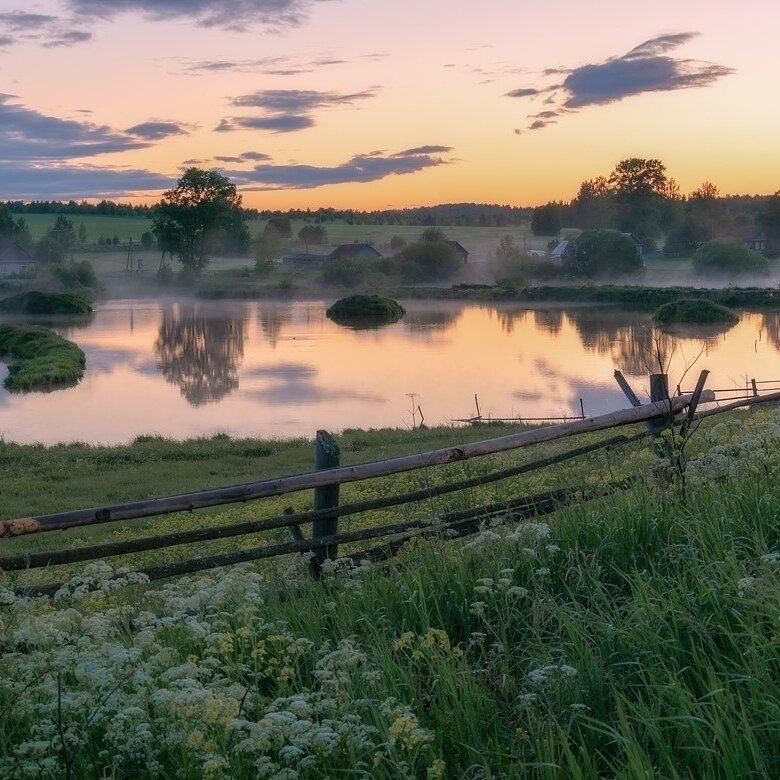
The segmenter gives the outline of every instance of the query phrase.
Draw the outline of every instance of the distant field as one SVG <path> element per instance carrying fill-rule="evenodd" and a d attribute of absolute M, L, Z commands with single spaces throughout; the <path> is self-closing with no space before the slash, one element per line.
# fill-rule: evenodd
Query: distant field
<path fill-rule="evenodd" d="M 142 233 L 151 230 L 152 220 L 143 217 L 121 216 L 75 215 L 65 215 L 73 221 L 76 231 L 82 223 L 86 226 L 88 244 L 94 245 L 101 236 L 108 238 L 118 237 L 121 242 L 125 243 L 132 239 L 139 242 Z M 38 239 L 46 233 L 54 224 L 58 215 L 54 214 L 24 214 L 15 216 L 21 216 L 27 223 L 34 239 Z"/>

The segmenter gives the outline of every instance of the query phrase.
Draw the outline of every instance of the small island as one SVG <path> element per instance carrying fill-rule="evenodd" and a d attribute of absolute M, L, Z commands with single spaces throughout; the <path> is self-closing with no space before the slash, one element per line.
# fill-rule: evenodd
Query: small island
<path fill-rule="evenodd" d="M 682 299 L 666 303 L 657 308 L 653 315 L 653 319 L 657 324 L 666 325 L 724 325 L 731 326 L 739 323 L 739 316 L 724 306 L 702 299 Z"/>
<path fill-rule="evenodd" d="M 70 293 L 55 293 L 30 290 L 0 300 L 0 312 L 10 314 L 31 315 L 84 316 L 92 313 L 92 307 L 82 296 Z"/>
<path fill-rule="evenodd" d="M 61 337 L 50 329 L 38 326 L 21 325 L 17 326 L 3 325 L 0 329 L 0 357 L 9 355 L 14 359 L 9 366 L 9 373 L 3 385 L 11 392 L 20 392 L 55 389 L 74 385 L 82 378 L 85 367 L 85 354 L 76 344 Z"/>
<path fill-rule="evenodd" d="M 338 324 L 353 327 L 363 328 L 395 323 L 403 317 L 406 312 L 402 306 L 394 300 L 376 295 L 361 295 L 351 296 L 341 299 L 328 309 L 326 313 L 329 318 Z"/>

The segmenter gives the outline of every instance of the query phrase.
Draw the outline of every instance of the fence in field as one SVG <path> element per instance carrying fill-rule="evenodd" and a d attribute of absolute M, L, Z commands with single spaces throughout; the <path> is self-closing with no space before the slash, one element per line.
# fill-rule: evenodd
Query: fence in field
<path fill-rule="evenodd" d="M 719 407 L 702 410 L 698 406 L 715 402 L 716 394 L 704 388 L 708 372 L 703 371 L 693 392 L 669 397 L 666 375 L 651 375 L 651 403 L 642 404 L 619 371 L 614 375 L 633 407 L 597 417 L 579 419 L 490 439 L 386 460 L 341 466 L 338 442 L 326 431 L 317 432 L 314 472 L 266 479 L 250 483 L 140 501 L 0 522 L 0 539 L 166 515 L 314 490 L 313 511 L 297 512 L 290 509 L 278 516 L 87 546 L 0 556 L 0 572 L 29 570 L 229 538 L 286 528 L 292 537 L 287 541 L 162 564 L 141 570 L 151 581 L 239 563 L 298 553 L 311 553 L 311 570 L 316 578 L 324 561 L 337 559 L 339 546 L 380 539 L 381 545 L 347 556 L 357 560 L 379 560 L 392 556 L 410 537 L 440 534 L 455 537 L 476 533 L 486 521 L 499 517 L 514 520 L 551 513 L 572 502 L 584 501 L 631 486 L 634 478 L 619 480 L 598 489 L 567 487 L 443 514 L 339 533 L 338 519 L 374 510 L 406 505 L 525 474 L 601 450 L 622 446 L 659 432 L 681 421 L 682 430 L 687 430 L 695 420 L 744 406 L 780 400 L 780 392 L 752 395 Z M 439 466 L 643 422 L 646 429 L 631 435 L 617 435 L 532 461 L 468 478 L 346 504 L 338 502 L 341 485 Z M 17 588 L 25 594 L 52 594 L 61 587 L 61 583 Z M 312 524 L 312 536 L 306 539 L 300 526 Z"/>

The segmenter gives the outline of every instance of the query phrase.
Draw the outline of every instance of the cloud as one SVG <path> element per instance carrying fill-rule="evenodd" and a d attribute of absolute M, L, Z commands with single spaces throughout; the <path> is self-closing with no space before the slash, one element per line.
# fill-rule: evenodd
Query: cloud
<path fill-rule="evenodd" d="M 234 117 L 223 119 L 217 127 L 216 131 L 225 132 L 240 130 L 264 130 L 276 133 L 294 132 L 315 126 L 315 121 L 312 115 L 317 109 L 325 109 L 342 106 L 351 106 L 358 102 L 375 97 L 377 93 L 377 87 L 359 92 L 347 93 L 326 92 L 310 90 L 262 90 L 233 98 L 230 104 L 240 108 L 256 108 L 265 111 L 264 115 L 257 117 Z"/>
<path fill-rule="evenodd" d="M 553 124 L 560 115 L 579 111 L 588 107 L 608 104 L 646 93 L 671 91 L 711 86 L 724 77 L 735 73 L 733 69 L 719 64 L 669 56 L 669 52 L 695 38 L 699 33 L 687 32 L 659 36 L 648 40 L 623 55 L 610 58 L 602 62 L 583 65 L 572 69 L 553 69 L 543 72 L 544 76 L 565 75 L 562 82 L 546 87 L 516 89 L 506 94 L 510 97 L 519 98 L 546 95 L 544 103 L 555 107 L 552 111 L 530 116 L 529 129 L 538 129 Z"/>
<path fill-rule="evenodd" d="M 153 21 L 177 20 L 181 19 L 192 20 L 203 27 L 214 27 L 242 31 L 251 27 L 262 26 L 277 28 L 300 24 L 312 5 L 323 0 L 221 0 L 217 3 L 212 0 L 67 0 L 67 5 L 75 14 L 92 19 L 110 19 L 121 13 L 138 13 Z"/>
<path fill-rule="evenodd" d="M 22 11 L 11 11 L 0 13 L 0 24 L 12 32 L 25 32 L 42 28 L 58 21 L 57 17 L 44 14 L 30 13 Z"/>
<path fill-rule="evenodd" d="M 14 162 L 3 164 L 3 175 L 0 179 L 0 199 L 57 199 L 106 198 L 125 197 L 132 193 L 163 190 L 173 186 L 172 178 L 146 170 L 88 166 L 58 165 L 34 165 Z"/>
<path fill-rule="evenodd" d="M 299 164 L 261 164 L 248 171 L 234 170 L 226 172 L 228 176 L 245 189 L 275 190 L 280 189 L 307 189 L 336 184 L 373 182 L 394 175 L 405 175 L 448 164 L 449 160 L 438 154 L 415 153 L 415 149 L 395 154 L 373 153 L 358 155 L 337 166 L 318 166 Z M 432 148 L 447 150 L 451 147 L 437 146 L 433 147 L 418 147 L 419 149 Z"/>
<path fill-rule="evenodd" d="M 48 160 L 63 160 L 144 148 L 150 144 L 104 125 L 53 117 L 18 104 L 14 96 L 0 93 L 0 161 L 19 160 L 33 161 Z"/>
<path fill-rule="evenodd" d="M 453 151 L 452 147 L 436 145 L 427 145 L 404 150 L 393 155 L 395 157 L 405 157 L 419 155 L 424 155 L 446 153 Z M 374 154 L 382 154 L 378 152 Z"/>
<path fill-rule="evenodd" d="M 147 122 L 141 123 L 127 129 L 125 132 L 130 135 L 152 141 L 159 140 L 176 135 L 188 135 L 188 130 L 184 126 L 177 122 L 158 120 L 153 120 Z"/>
<path fill-rule="evenodd" d="M 248 151 L 235 156 L 215 156 L 214 160 L 227 163 L 236 163 L 238 164 L 250 161 L 262 161 L 271 159 L 269 155 L 263 153 Z"/>
<path fill-rule="evenodd" d="M 78 30 L 69 30 L 71 31 L 55 32 L 42 45 L 47 48 L 67 47 L 86 42 L 92 39 L 93 35 L 89 32 Z"/>
<path fill-rule="evenodd" d="M 235 117 L 223 119 L 214 130 L 218 132 L 230 132 L 240 130 L 261 130 L 276 133 L 288 133 L 310 128 L 315 125 L 313 118 L 306 116 L 293 116 Z"/>
<path fill-rule="evenodd" d="M 2 35 L 4 36 L 0 36 L 0 47 L 10 46 L 15 43 L 15 39 L 10 36 L 6 36 Z"/>

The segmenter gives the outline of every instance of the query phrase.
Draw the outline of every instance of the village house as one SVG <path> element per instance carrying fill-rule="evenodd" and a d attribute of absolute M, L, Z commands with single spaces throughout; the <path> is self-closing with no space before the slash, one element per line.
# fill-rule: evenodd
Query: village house
<path fill-rule="evenodd" d="M 448 240 L 444 242 L 452 247 L 456 255 L 461 259 L 464 264 L 468 262 L 469 252 L 464 248 L 460 242 L 453 240 Z"/>
<path fill-rule="evenodd" d="M 734 230 L 736 234 L 734 237 L 740 239 L 749 249 L 762 254 L 767 251 L 767 236 L 765 232 L 759 231 L 752 227 L 745 227 L 747 228 Z"/>
<path fill-rule="evenodd" d="M 384 257 L 375 247 L 368 243 L 355 242 L 337 246 L 328 256 L 330 260 L 340 260 L 349 258 L 368 259 L 375 259 Z"/>
<path fill-rule="evenodd" d="M 330 255 L 301 252 L 284 256 L 282 259 L 282 265 L 289 266 L 300 269 L 308 269 L 312 268 L 319 269 L 324 267 L 330 260 Z"/>
<path fill-rule="evenodd" d="M 0 276 L 10 276 L 28 271 L 38 266 L 38 262 L 23 248 L 16 243 L 11 241 L 4 241 L 0 240 Z"/>

